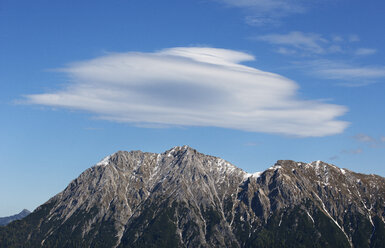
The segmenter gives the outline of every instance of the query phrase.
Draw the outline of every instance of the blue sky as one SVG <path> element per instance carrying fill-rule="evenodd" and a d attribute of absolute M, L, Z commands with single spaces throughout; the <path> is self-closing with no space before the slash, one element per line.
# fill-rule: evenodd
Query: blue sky
<path fill-rule="evenodd" d="M 289 159 L 306 162 L 321 160 L 362 173 L 374 173 L 385 177 L 385 136 L 384 125 L 385 61 L 384 2 L 377 0 L 368 2 L 353 0 L 322 1 L 282 0 L 174 0 L 166 1 L 140 0 L 93 1 L 3 0 L 0 4 L 0 109 L 1 113 L 0 174 L 0 216 L 13 214 L 25 208 L 32 210 L 66 187 L 71 180 L 104 157 L 119 150 L 139 150 L 159 153 L 178 145 L 189 145 L 204 153 L 221 157 L 249 172 L 262 171 L 281 159 Z"/>

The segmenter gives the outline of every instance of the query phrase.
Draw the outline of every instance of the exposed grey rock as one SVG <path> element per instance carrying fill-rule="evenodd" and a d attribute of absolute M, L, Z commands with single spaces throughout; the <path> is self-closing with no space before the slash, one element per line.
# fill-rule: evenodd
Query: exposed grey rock
<path fill-rule="evenodd" d="M 79 243 L 98 248 L 100 236 L 109 237 L 114 247 L 143 247 L 154 241 L 156 246 L 201 247 L 254 247 L 258 244 L 271 244 L 267 247 L 280 247 L 280 243 L 272 243 L 266 238 L 281 232 L 283 227 L 300 232 L 302 223 L 311 227 L 312 235 L 311 239 L 327 247 L 333 247 L 332 242 L 336 242 L 342 247 L 359 247 L 363 244 L 378 247 L 380 231 L 385 228 L 385 179 L 379 176 L 360 174 L 319 161 L 308 163 L 280 160 L 275 165 L 261 173 L 249 174 L 220 158 L 202 154 L 187 146 L 172 148 L 162 154 L 148 153 L 137 151 L 129 152 L 121 151 L 112 154 L 84 172 L 69 184 L 67 188 L 34 211 L 35 216 L 42 215 L 37 227 L 33 225 L 28 236 L 33 245 L 33 237 L 43 246 L 63 247 L 51 245 L 68 231 L 68 237 L 81 237 Z M 286 238 L 279 242 L 289 242 L 291 233 Z M 107 231 L 103 226 L 112 226 Z M 156 235 L 161 236 L 163 240 L 158 240 Z M 64 241 L 63 246 L 71 244 Z M 327 229 L 335 230 L 330 234 Z"/>

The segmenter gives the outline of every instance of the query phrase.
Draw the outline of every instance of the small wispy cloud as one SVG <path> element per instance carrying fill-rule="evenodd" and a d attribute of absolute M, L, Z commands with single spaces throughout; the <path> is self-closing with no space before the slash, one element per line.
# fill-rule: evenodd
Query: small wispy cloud
<path fill-rule="evenodd" d="M 297 31 L 293 31 L 286 34 L 269 34 L 256 37 L 257 40 L 265 41 L 271 44 L 280 45 L 284 45 L 291 48 L 291 51 L 295 53 L 300 51 L 304 51 L 308 53 L 317 53 L 317 54 L 325 52 L 324 44 L 328 44 L 328 40 L 324 39 L 321 35 L 313 33 L 305 33 Z M 286 47 L 280 47 L 280 51 L 279 49 L 278 52 L 286 51 Z"/>
<path fill-rule="evenodd" d="M 103 130 L 103 128 L 93 127 L 85 127 L 84 130 L 93 131 Z"/>
<path fill-rule="evenodd" d="M 344 38 L 340 35 L 333 35 L 332 37 L 332 41 L 335 42 L 339 43 L 344 41 Z"/>
<path fill-rule="evenodd" d="M 362 134 L 358 134 L 354 136 L 353 137 L 353 138 L 360 142 L 372 143 L 377 142 L 375 141 L 377 140 L 372 137 L 366 134 L 364 134 L 360 133 Z"/>
<path fill-rule="evenodd" d="M 315 56 L 313 55 L 323 56 L 329 54 L 347 54 L 359 56 L 370 55 L 375 54 L 378 50 L 370 48 L 361 48 L 351 49 L 350 46 L 351 40 L 350 42 L 351 37 L 346 37 L 335 35 L 328 37 L 315 33 L 306 33 L 298 31 L 294 31 L 282 34 L 274 33 L 267 34 L 254 37 L 254 39 L 278 46 L 275 52 L 287 55 Z M 358 36 L 352 36 L 357 39 L 358 39 Z"/>
<path fill-rule="evenodd" d="M 66 88 L 53 92 L 24 96 L 27 103 L 44 105 L 89 111 L 96 114 L 100 118 L 114 121 L 131 123 L 138 126 L 209 126 L 236 129 L 253 132 L 261 132 L 300 136 L 323 136 L 341 133 L 349 123 L 336 119 L 346 112 L 346 108 L 340 105 L 328 104 L 317 100 L 309 101 L 301 100 L 297 95 L 298 84 L 277 74 L 267 72 L 248 66 L 242 65 L 240 62 L 254 60 L 252 55 L 242 52 L 224 49 L 201 47 L 176 47 L 152 53 L 132 52 L 111 54 L 91 60 L 73 63 L 59 71 L 67 74 L 71 80 Z"/>
<path fill-rule="evenodd" d="M 212 0 L 224 4 L 230 7 L 233 7 L 241 9 L 246 13 L 246 23 L 250 25 L 257 26 L 274 25 L 278 25 L 281 23 L 281 19 L 290 15 L 303 13 L 307 11 L 307 7 L 305 6 L 304 1 L 292 0 Z"/>
<path fill-rule="evenodd" d="M 293 55 L 297 53 L 297 51 L 293 49 L 291 49 L 284 47 L 279 47 L 277 50 L 278 53 L 285 55 Z"/>
<path fill-rule="evenodd" d="M 367 55 L 371 55 L 376 53 L 377 51 L 376 49 L 366 48 L 360 48 L 356 50 L 355 53 L 356 55 L 360 55 L 362 56 Z"/>
<path fill-rule="evenodd" d="M 381 136 L 377 138 L 375 138 L 366 134 L 361 133 L 354 136 L 352 137 L 359 142 L 368 144 L 370 147 L 374 148 L 378 147 L 382 145 L 382 143 L 385 143 L 385 137 L 383 136 Z"/>
<path fill-rule="evenodd" d="M 360 40 L 359 36 L 355 34 L 352 34 L 348 36 L 348 41 L 351 42 L 359 42 Z"/>
<path fill-rule="evenodd" d="M 318 60 L 297 62 L 295 65 L 304 68 L 308 68 L 308 72 L 326 79 L 333 79 L 341 81 L 340 85 L 344 86 L 355 87 L 363 86 L 374 83 L 381 79 L 385 79 L 385 66 L 363 66 L 351 64 L 343 62 L 337 62 L 332 60 L 326 59 L 320 59 Z"/>
<path fill-rule="evenodd" d="M 342 150 L 341 153 L 344 154 L 351 154 L 353 155 L 360 154 L 364 151 L 360 148 L 357 149 L 346 150 Z"/>
<path fill-rule="evenodd" d="M 280 25 L 280 21 L 279 23 L 278 19 L 264 16 L 246 16 L 245 21 L 248 25 L 253 26 L 259 27 L 262 26 L 276 26 Z"/>
<path fill-rule="evenodd" d="M 249 143 L 245 143 L 244 146 L 251 147 L 256 146 L 259 144 L 252 142 L 247 142 Z"/>
<path fill-rule="evenodd" d="M 291 63 L 303 68 L 308 68 L 305 71 L 326 79 L 333 79 L 341 81 L 338 85 L 350 87 L 356 87 L 368 85 L 376 82 L 380 79 L 385 78 L 385 66 L 353 64 L 350 59 L 352 56 L 357 59 L 363 56 L 372 55 L 378 51 L 372 48 L 352 48 L 352 42 L 358 42 L 360 38 L 356 35 L 343 36 L 339 35 L 333 35 L 328 37 L 315 33 L 306 33 L 298 31 L 293 31 L 285 34 L 271 33 L 251 38 L 256 40 L 266 42 L 272 45 L 277 53 L 291 57 L 295 57 L 297 61 Z M 337 54 L 340 56 L 349 56 L 349 60 L 335 60 Z"/>
<path fill-rule="evenodd" d="M 334 155 L 330 157 L 329 156 L 328 160 L 333 161 L 340 159 L 339 158 L 339 156 L 338 155 Z"/>
<path fill-rule="evenodd" d="M 343 156 L 350 155 L 357 155 L 363 153 L 363 149 L 359 148 L 355 148 L 357 149 L 345 149 L 340 151 L 339 153 L 328 158 L 329 160 L 334 161 L 339 159 Z"/>
<path fill-rule="evenodd" d="M 334 79 L 349 80 L 357 80 L 363 83 L 369 83 L 376 79 L 385 78 L 385 67 L 364 67 L 348 65 L 341 65 L 340 66 L 330 67 L 325 65 L 318 68 L 315 68 L 317 72 L 326 78 Z M 358 84 L 352 84 L 353 86 Z"/>
<path fill-rule="evenodd" d="M 231 6 L 243 8 L 254 8 L 259 10 L 262 12 L 273 12 L 296 13 L 300 13 L 304 11 L 305 9 L 303 5 L 300 1 L 296 0 L 216 0 L 217 2 L 221 2 L 227 4 Z"/>
<path fill-rule="evenodd" d="M 359 36 L 355 34 L 345 35 L 337 35 L 335 34 L 331 36 L 331 41 L 338 43 L 346 42 L 351 43 L 359 42 L 360 41 L 360 37 Z"/>

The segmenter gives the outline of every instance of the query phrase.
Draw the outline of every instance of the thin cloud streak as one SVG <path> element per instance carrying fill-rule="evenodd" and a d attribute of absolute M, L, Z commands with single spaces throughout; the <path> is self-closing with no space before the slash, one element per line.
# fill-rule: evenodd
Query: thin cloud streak
<path fill-rule="evenodd" d="M 247 24 L 254 26 L 279 25 L 282 18 L 292 15 L 297 14 L 305 13 L 307 9 L 305 5 L 306 1 L 294 0 L 212 0 L 226 5 L 228 6 L 243 9 L 247 14 L 245 19 Z"/>
<path fill-rule="evenodd" d="M 340 36 L 324 37 L 326 36 L 316 33 L 307 33 L 299 31 L 292 31 L 288 33 L 271 33 L 254 37 L 253 39 L 265 42 L 278 47 L 277 52 L 285 55 L 318 56 L 323 56 L 333 54 L 348 54 L 358 56 L 362 56 L 375 54 L 378 50 L 370 48 L 357 48 L 353 50 L 350 48 L 353 41 L 348 38 Z"/>
<path fill-rule="evenodd" d="M 275 133 L 302 137 L 331 135 L 341 133 L 349 124 L 336 119 L 347 111 L 346 107 L 338 105 L 328 104 L 318 101 L 306 101 L 299 99 L 296 94 L 298 87 L 296 83 L 280 75 L 263 71 L 241 64 L 241 62 L 253 60 L 253 55 L 232 50 L 202 47 L 180 47 L 167 49 L 153 53 L 132 52 L 111 54 L 91 60 L 74 63 L 60 70 L 68 75 L 71 80 L 66 88 L 52 93 L 27 95 L 25 99 L 27 103 L 61 107 L 88 111 L 94 113 L 100 118 L 114 121 L 131 123 L 138 126 L 207 126 L 236 129 L 253 132 Z"/>
<path fill-rule="evenodd" d="M 356 87 L 365 86 L 369 84 L 375 83 L 379 80 L 385 78 L 385 66 L 363 66 L 341 62 L 336 62 L 331 60 L 325 59 L 319 59 L 319 60 L 296 62 L 295 65 L 303 69 L 307 68 L 307 71 L 313 74 L 313 75 L 317 75 L 323 78 L 328 79 L 340 80 L 343 83 L 340 83 L 341 86 Z"/>
<path fill-rule="evenodd" d="M 358 148 L 359 149 L 345 150 L 341 151 L 342 154 L 350 154 L 355 155 L 360 154 L 364 151 L 362 149 Z"/>
<path fill-rule="evenodd" d="M 300 13 L 304 11 L 305 10 L 303 6 L 300 2 L 301 1 L 291 0 L 218 0 L 216 1 L 222 2 L 229 5 L 242 8 L 248 8 L 252 7 L 258 9 L 260 9 L 260 11 L 269 12 L 274 12 L 279 11 L 287 13 Z"/>
<path fill-rule="evenodd" d="M 316 61 L 313 63 L 314 72 L 324 77 L 324 78 L 345 80 L 357 81 L 361 81 L 361 84 L 365 85 L 374 81 L 378 79 L 385 78 L 385 67 L 377 67 L 369 66 L 365 67 L 347 64 L 323 61 Z M 358 85 L 354 83 L 350 85 L 352 86 Z"/>
<path fill-rule="evenodd" d="M 329 160 L 334 161 L 340 159 L 340 156 L 341 155 L 354 155 L 362 154 L 363 153 L 363 149 L 359 148 L 355 148 L 357 149 L 346 149 L 342 150 L 339 152 L 340 155 L 333 155 L 334 156 L 329 157 Z"/>
<path fill-rule="evenodd" d="M 384 136 L 380 136 L 378 139 L 373 137 L 366 134 L 361 133 L 354 136 L 352 137 L 356 140 L 360 142 L 368 144 L 370 147 L 375 148 L 380 146 L 385 142 L 385 138 Z"/>
<path fill-rule="evenodd" d="M 323 45 L 329 41 L 321 37 L 321 35 L 313 33 L 305 33 L 297 31 L 293 31 L 286 34 L 269 34 L 256 37 L 257 40 L 265 41 L 272 44 L 279 45 L 283 45 L 291 47 L 297 50 L 303 50 L 310 53 L 315 53 L 317 54 L 326 52 Z"/>
<path fill-rule="evenodd" d="M 362 56 L 375 54 L 377 51 L 376 49 L 366 48 L 360 48 L 356 50 L 355 53 L 356 55 L 360 55 Z"/>
<path fill-rule="evenodd" d="M 368 135 L 364 134 L 360 133 L 362 134 L 358 134 L 353 137 L 355 139 L 358 141 L 363 142 L 372 143 L 377 141 L 372 137 Z"/>
<path fill-rule="evenodd" d="M 358 35 L 352 35 L 348 37 L 337 36 L 335 35 L 328 39 L 320 34 L 314 33 L 305 33 L 298 31 L 293 31 L 288 33 L 282 34 L 273 33 L 258 36 L 253 38 L 258 41 L 266 42 L 276 47 L 275 52 L 288 56 L 296 56 L 297 59 L 309 57 L 300 61 L 292 62 L 299 68 L 304 69 L 312 74 L 327 79 L 333 79 L 341 81 L 338 85 L 349 87 L 356 87 L 365 86 L 376 82 L 380 79 L 385 78 L 385 66 L 368 65 L 364 66 L 342 60 L 326 59 L 334 54 L 355 56 L 356 58 L 375 54 L 378 50 L 370 48 L 357 48 L 353 49 L 349 48 L 350 43 L 359 41 Z M 310 56 L 313 60 L 309 60 Z"/>

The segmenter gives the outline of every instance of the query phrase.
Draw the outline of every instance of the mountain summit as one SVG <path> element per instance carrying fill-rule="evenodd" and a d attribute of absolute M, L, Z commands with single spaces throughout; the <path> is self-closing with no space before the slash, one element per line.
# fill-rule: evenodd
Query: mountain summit
<path fill-rule="evenodd" d="M 161 154 L 133 151 L 129 152 L 123 151 L 116 152 L 85 171 L 61 192 L 39 207 L 24 219 L 0 228 L 0 247 L 267 247 L 385 247 L 385 179 L 379 176 L 360 174 L 319 161 L 308 163 L 280 160 L 273 166 L 261 173 L 249 174 L 220 158 L 203 154 L 187 146 L 173 148 Z"/>

